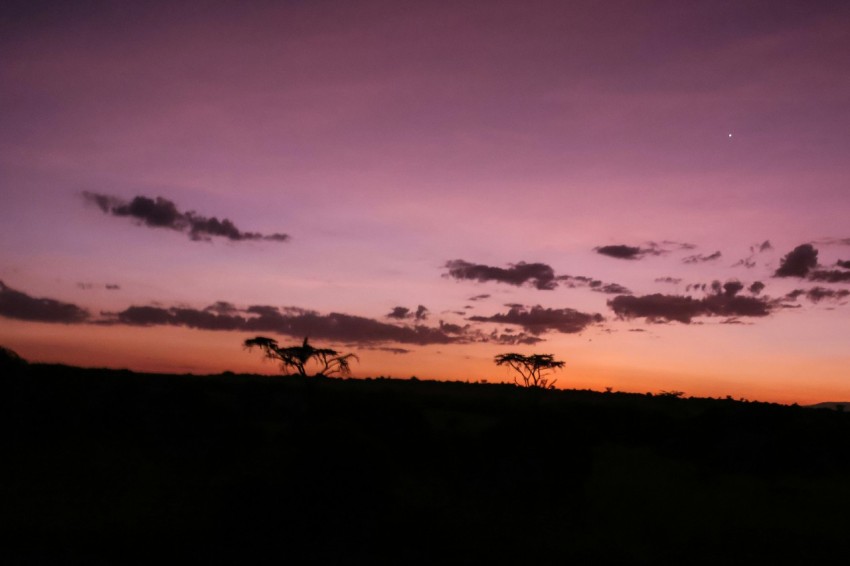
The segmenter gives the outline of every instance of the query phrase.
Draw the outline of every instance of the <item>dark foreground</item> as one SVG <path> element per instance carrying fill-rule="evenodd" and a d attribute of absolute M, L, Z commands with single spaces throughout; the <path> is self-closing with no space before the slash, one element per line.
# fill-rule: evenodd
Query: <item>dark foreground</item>
<path fill-rule="evenodd" d="M 532 391 L 511 386 L 411 381 L 274 378 L 251 376 L 170 376 L 34 365 L 0 379 L 0 411 L 3 461 L 0 474 L 0 532 L 16 541 L 2 550 L 5 564 L 145 564 L 182 561 L 201 564 L 393 563 L 660 564 L 845 563 L 850 516 L 850 414 L 767 404 L 579 391 Z"/>

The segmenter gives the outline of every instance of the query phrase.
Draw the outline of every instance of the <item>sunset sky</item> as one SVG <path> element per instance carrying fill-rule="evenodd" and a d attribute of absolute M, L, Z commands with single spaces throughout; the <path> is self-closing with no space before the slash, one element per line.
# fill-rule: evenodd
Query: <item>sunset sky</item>
<path fill-rule="evenodd" d="M 462 1 L 394 2 L 301 0 L 285 2 L 3 2 L 0 19 L 0 343 L 32 361 L 181 373 L 278 372 L 277 366 L 242 348 L 244 339 L 263 334 L 287 344 L 302 340 L 360 355 L 353 375 L 512 382 L 510 371 L 492 364 L 498 352 L 549 353 L 566 362 L 557 386 L 642 392 L 680 389 L 688 395 L 805 403 L 850 400 L 850 4 L 845 1 Z"/>

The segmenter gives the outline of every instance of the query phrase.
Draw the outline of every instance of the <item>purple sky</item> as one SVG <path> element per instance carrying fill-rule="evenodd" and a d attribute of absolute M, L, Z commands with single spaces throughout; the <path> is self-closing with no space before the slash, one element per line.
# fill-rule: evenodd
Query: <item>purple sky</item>
<path fill-rule="evenodd" d="M 806 402 L 850 399 L 848 292 L 850 261 L 850 6 L 846 2 L 738 1 L 724 2 L 387 2 L 326 1 L 210 3 L 5 2 L 0 11 L 0 343 L 33 360 L 165 371 L 276 371 L 240 348 L 243 339 L 260 333 L 293 342 L 307 333 L 317 342 L 361 355 L 354 374 L 512 380 L 491 358 L 502 351 L 553 353 L 568 363 L 558 385 L 636 391 L 683 390 L 690 394 Z"/>

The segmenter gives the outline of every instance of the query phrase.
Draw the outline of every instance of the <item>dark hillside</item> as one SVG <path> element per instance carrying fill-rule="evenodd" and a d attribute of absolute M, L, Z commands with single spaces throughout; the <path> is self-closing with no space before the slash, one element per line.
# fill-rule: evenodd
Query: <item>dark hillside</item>
<path fill-rule="evenodd" d="M 236 375 L 172 376 L 21 363 L 0 380 L 4 463 L 0 477 L 0 528 L 17 542 L 5 550 L 12 563 L 146 564 L 183 558 L 196 563 L 516 563 L 741 564 L 767 560 L 783 563 L 823 562 L 840 552 L 850 526 L 850 414 L 760 403 L 579 391 L 544 391 L 497 385 L 417 381 L 278 378 Z"/>

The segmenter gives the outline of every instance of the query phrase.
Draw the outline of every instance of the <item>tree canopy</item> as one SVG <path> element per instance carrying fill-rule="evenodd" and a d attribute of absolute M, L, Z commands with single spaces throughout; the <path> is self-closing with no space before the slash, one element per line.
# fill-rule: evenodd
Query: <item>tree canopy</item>
<path fill-rule="evenodd" d="M 354 353 L 342 354 L 333 349 L 321 348 L 316 348 L 309 344 L 307 336 L 301 346 L 280 347 L 275 339 L 259 336 L 254 338 L 245 340 L 244 346 L 250 350 L 256 347 L 260 348 L 266 357 L 279 362 L 284 372 L 290 372 L 294 370 L 301 376 L 307 376 L 306 365 L 313 360 L 318 365 L 318 371 L 313 375 L 318 376 L 329 376 L 335 374 L 350 375 L 350 359 L 360 360 Z"/>
<path fill-rule="evenodd" d="M 549 381 L 548 370 L 559 369 L 564 366 L 566 362 L 555 360 L 553 354 L 535 354 L 528 356 L 516 353 L 497 354 L 494 361 L 498 365 L 507 365 L 517 372 L 522 379 L 524 386 L 548 389 L 552 389 L 557 380 Z M 520 384 L 515 375 L 515 383 Z"/>

